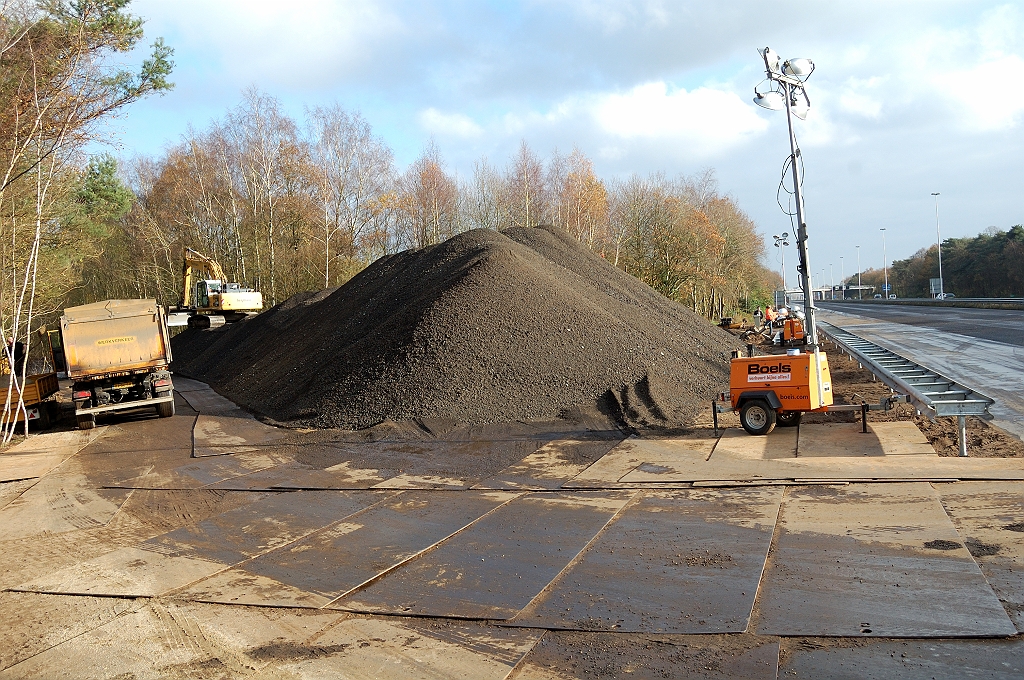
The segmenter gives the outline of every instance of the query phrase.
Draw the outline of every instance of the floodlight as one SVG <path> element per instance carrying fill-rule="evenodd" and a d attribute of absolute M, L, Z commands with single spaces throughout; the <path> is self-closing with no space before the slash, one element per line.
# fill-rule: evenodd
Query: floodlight
<path fill-rule="evenodd" d="M 767 67 L 768 72 L 777 74 L 781 73 L 779 65 L 780 57 L 771 48 L 767 47 L 760 51 Z"/>
<path fill-rule="evenodd" d="M 782 238 L 785 239 L 789 237 L 789 236 L 788 232 L 783 232 L 782 234 Z"/>
<path fill-rule="evenodd" d="M 762 94 L 755 91 L 756 96 L 753 100 L 754 103 L 764 108 L 771 110 L 781 110 L 785 109 L 785 100 L 782 94 L 777 91 L 772 91 Z"/>
<path fill-rule="evenodd" d="M 807 77 L 814 71 L 814 64 L 810 59 L 800 58 L 787 60 L 783 65 L 782 70 L 783 74 L 798 77 Z"/>

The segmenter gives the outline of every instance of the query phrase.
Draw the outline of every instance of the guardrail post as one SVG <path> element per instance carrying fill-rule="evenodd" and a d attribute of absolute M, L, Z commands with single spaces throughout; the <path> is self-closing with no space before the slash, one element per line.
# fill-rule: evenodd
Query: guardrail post
<path fill-rule="evenodd" d="M 966 416 L 962 415 L 958 415 L 958 432 L 959 454 L 960 457 L 968 457 L 967 448 Z"/>

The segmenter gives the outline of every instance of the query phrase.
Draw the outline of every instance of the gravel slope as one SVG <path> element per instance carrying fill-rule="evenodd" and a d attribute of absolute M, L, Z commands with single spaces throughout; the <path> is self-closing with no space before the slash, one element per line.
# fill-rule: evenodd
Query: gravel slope
<path fill-rule="evenodd" d="M 505 231 L 474 230 L 433 246 L 380 259 L 340 288 L 298 295 L 246 322 L 211 331 L 189 330 L 173 338 L 174 371 L 206 382 L 237 403 L 277 421 L 296 426 L 361 429 L 389 420 L 441 418 L 470 423 L 549 419 L 596 407 L 622 422 L 644 426 L 682 425 L 728 384 L 728 351 L 740 345 L 728 334 L 616 268 L 553 227 Z"/>

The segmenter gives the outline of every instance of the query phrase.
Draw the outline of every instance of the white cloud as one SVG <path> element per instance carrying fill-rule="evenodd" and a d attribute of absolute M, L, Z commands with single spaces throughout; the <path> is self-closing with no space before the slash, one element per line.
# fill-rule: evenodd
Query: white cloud
<path fill-rule="evenodd" d="M 659 139 L 681 141 L 693 146 L 699 155 L 711 155 L 729 148 L 766 129 L 769 124 L 754 112 L 752 105 L 746 105 L 736 93 L 703 87 L 689 91 L 682 89 L 671 91 L 664 82 L 653 82 L 638 86 L 623 94 L 609 94 L 596 97 L 591 106 L 591 113 L 602 130 L 627 140 L 654 140 Z"/>
<path fill-rule="evenodd" d="M 882 111 L 882 102 L 878 94 L 878 89 L 885 79 L 878 77 L 872 77 L 867 79 L 853 78 L 848 79 L 839 98 L 839 103 L 843 110 L 867 118 L 878 119 Z"/>
<path fill-rule="evenodd" d="M 432 107 L 422 111 L 419 115 L 420 125 L 429 133 L 442 136 L 451 136 L 464 138 L 477 137 L 483 133 L 483 128 L 467 115 L 456 113 L 444 113 Z"/>
<path fill-rule="evenodd" d="M 206 60 L 205 68 L 242 81 L 268 80 L 292 86 L 322 83 L 324 73 L 353 68 L 366 62 L 384 42 L 398 42 L 398 38 L 407 32 L 399 15 L 376 3 L 367 3 L 356 0 L 291 0 L 284 4 L 271 0 L 177 0 L 173 3 L 162 0 L 141 0 L 132 4 L 131 10 L 148 20 L 147 30 L 171 31 L 171 45 L 179 48 L 179 57 L 201 53 Z"/>
<path fill-rule="evenodd" d="M 961 117 L 967 125 L 978 131 L 989 131 L 1007 129 L 1015 126 L 1024 112 L 1024 59 L 1016 55 L 1008 55 L 997 59 L 981 63 L 969 69 L 952 72 L 946 82 L 951 86 L 944 92 L 956 102 Z"/>

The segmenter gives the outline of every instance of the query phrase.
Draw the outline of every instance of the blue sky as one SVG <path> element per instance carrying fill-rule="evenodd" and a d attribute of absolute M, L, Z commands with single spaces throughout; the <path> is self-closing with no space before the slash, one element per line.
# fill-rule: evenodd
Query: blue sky
<path fill-rule="evenodd" d="M 722 190 L 733 196 L 767 236 L 791 228 L 774 200 L 781 167 L 788 151 L 783 113 L 761 110 L 751 102 L 752 89 L 764 77 L 757 49 L 769 45 L 784 57 L 810 57 L 818 67 L 808 84 L 813 112 L 796 130 L 805 156 L 805 188 L 813 270 L 855 273 L 858 243 L 863 268 L 882 265 L 881 231 L 884 226 L 889 260 L 905 257 L 936 239 L 932 192 L 938 191 L 943 237 L 974 235 L 990 226 L 1005 229 L 1024 220 L 1024 5 L 980 0 L 862 0 L 858 2 L 791 1 L 527 0 L 520 2 L 451 1 L 447 2 L 293 0 L 287 3 L 252 0 L 135 0 L 131 10 L 146 19 L 147 39 L 162 35 L 175 50 L 174 92 L 139 104 L 114 125 L 122 155 L 155 155 L 176 142 L 189 125 L 201 129 L 239 102 L 242 90 L 253 85 L 281 100 L 288 112 L 301 119 L 304 106 L 335 102 L 361 113 L 394 150 L 400 167 L 415 159 L 432 137 L 453 170 L 466 177 L 481 156 L 502 167 L 523 139 L 542 155 L 579 146 L 605 178 L 660 172 L 675 176 L 715 168 Z M 795 253 L 789 249 L 787 279 L 794 276 Z"/>

